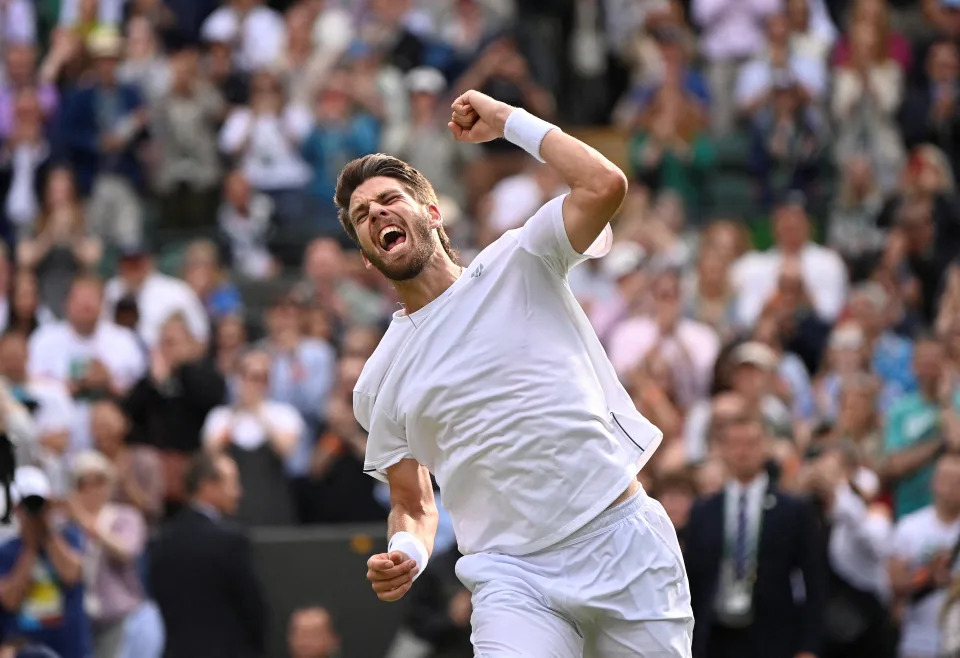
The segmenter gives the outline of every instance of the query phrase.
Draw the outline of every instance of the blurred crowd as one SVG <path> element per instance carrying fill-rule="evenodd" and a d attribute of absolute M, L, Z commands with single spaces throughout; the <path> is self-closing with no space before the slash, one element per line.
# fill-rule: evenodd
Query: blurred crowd
<path fill-rule="evenodd" d="M 379 150 L 406 159 L 432 180 L 449 234 L 464 261 L 565 189 L 555 175 L 507 143 L 462 145 L 447 136 L 448 103 L 463 90 L 477 88 L 579 134 L 624 167 L 632 182 L 608 257 L 573 270 L 570 283 L 637 405 L 665 434 L 663 446 L 639 477 L 670 513 L 684 546 L 694 599 L 697 658 L 937 658 L 960 655 L 960 43 L 960 1 L 946 0 L 0 0 L 0 424 L 15 449 L 0 451 L 0 471 L 19 463 L 8 497 L 0 555 L 0 656 L 84 658 L 173 657 L 264 655 L 263 603 L 242 527 L 385 520 L 389 494 L 362 472 L 365 437 L 352 415 L 352 389 L 398 301 L 386 281 L 366 268 L 339 226 L 332 198 L 339 169 L 353 158 Z M 430 567 L 419 580 L 391 657 L 469 656 L 470 598 L 455 579 L 456 541 L 444 518 Z M 290 654 L 296 658 L 341 656 L 330 612 L 308 606 L 291 619 Z"/>

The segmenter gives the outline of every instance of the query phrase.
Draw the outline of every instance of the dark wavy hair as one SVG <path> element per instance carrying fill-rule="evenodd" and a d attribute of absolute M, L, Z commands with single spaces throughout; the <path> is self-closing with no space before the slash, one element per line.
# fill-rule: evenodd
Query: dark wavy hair
<path fill-rule="evenodd" d="M 359 186 L 369 179 L 382 176 L 398 180 L 414 200 L 423 205 L 438 203 L 436 192 L 423 174 L 409 164 L 395 157 L 380 153 L 364 155 L 352 161 L 345 166 L 338 178 L 334 199 L 338 212 L 338 219 L 344 230 L 354 242 L 359 243 L 355 227 L 349 217 L 349 208 L 352 195 Z M 452 246 L 443 226 L 436 229 L 440 243 L 448 257 L 455 263 L 459 262 L 457 254 Z"/>

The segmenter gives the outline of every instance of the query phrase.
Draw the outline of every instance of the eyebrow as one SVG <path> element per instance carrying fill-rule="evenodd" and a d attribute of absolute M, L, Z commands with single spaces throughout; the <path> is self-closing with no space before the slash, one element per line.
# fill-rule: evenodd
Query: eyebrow
<path fill-rule="evenodd" d="M 366 201 L 359 204 L 350 211 L 350 220 L 355 223 L 358 219 L 357 215 L 361 212 L 365 213 L 369 207 L 370 201 Z M 377 202 L 382 203 L 389 196 L 403 193 L 397 189 L 388 189 L 377 194 L 374 198 Z"/>

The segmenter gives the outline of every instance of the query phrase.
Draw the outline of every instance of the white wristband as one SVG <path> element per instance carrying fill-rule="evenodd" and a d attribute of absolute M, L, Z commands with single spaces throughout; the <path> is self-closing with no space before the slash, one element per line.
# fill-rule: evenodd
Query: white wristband
<path fill-rule="evenodd" d="M 540 154 L 540 147 L 543 140 L 548 133 L 558 127 L 535 116 L 520 108 L 516 108 L 509 114 L 504 127 L 504 138 L 508 141 L 523 149 L 539 161 L 544 162 Z"/>
<path fill-rule="evenodd" d="M 390 538 L 388 545 L 388 552 L 398 551 L 404 553 L 416 562 L 418 568 L 418 572 L 412 580 L 416 580 L 426 567 L 428 562 L 428 552 L 426 547 L 422 541 L 411 533 L 402 531 L 395 534 Z"/>

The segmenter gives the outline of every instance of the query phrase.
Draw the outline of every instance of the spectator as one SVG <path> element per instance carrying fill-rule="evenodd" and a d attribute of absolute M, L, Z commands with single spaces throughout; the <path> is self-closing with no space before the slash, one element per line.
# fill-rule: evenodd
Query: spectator
<path fill-rule="evenodd" d="M 263 0 L 230 0 L 211 14 L 204 22 L 201 29 L 202 35 L 207 38 L 224 35 L 223 41 L 235 44 L 234 56 L 237 63 L 242 70 L 250 72 L 260 70 L 278 59 L 285 39 L 285 26 L 282 16 L 275 11 L 265 6 Z"/>
<path fill-rule="evenodd" d="M 960 599 L 960 578 L 955 578 L 949 592 L 940 621 L 941 635 L 941 650 L 947 655 L 953 655 L 960 651 L 960 607 L 958 603 Z"/>
<path fill-rule="evenodd" d="M 763 428 L 755 417 L 740 417 L 723 432 L 720 450 L 731 477 L 723 491 L 696 504 L 689 517 L 686 560 L 697 624 L 694 631 L 694 656 L 723 656 L 781 658 L 819 654 L 823 631 L 822 612 L 825 571 L 820 559 L 819 534 L 812 510 L 807 503 L 777 490 L 764 468 L 767 457 Z M 798 604 L 793 595 L 793 572 L 802 572 L 805 596 Z"/>
<path fill-rule="evenodd" d="M 893 190 L 905 157 L 903 145 L 895 118 L 903 97 L 903 74 L 898 65 L 883 52 L 880 37 L 872 24 L 862 21 L 852 25 L 850 31 L 850 62 L 836 71 L 832 101 L 832 111 L 838 130 L 835 154 L 838 161 L 842 163 L 855 156 L 866 156 L 871 163 L 881 191 L 885 193 Z"/>
<path fill-rule="evenodd" d="M 16 110 L 16 98 L 24 91 L 33 90 L 41 112 L 41 126 L 54 114 L 58 103 L 58 94 L 52 80 L 44 76 L 38 76 L 37 65 L 37 49 L 33 44 L 27 41 L 14 40 L 3 47 L 3 76 L 0 80 L 0 140 L 4 141 L 12 137 L 17 123 Z M 0 43 L 4 42 L 0 34 Z"/>
<path fill-rule="evenodd" d="M 260 585 L 256 580 L 249 539 L 224 521 L 224 517 L 235 514 L 241 494 L 237 465 L 228 456 L 199 453 L 186 473 L 185 488 L 191 503 L 166 524 L 152 552 L 149 572 L 152 591 L 162 614 L 166 631 L 165 658 L 260 658 L 265 652 L 265 612 Z"/>
<path fill-rule="evenodd" d="M 127 296 L 135 296 L 139 313 L 137 332 L 146 345 L 151 348 L 157 344 L 164 323 L 174 314 L 181 314 L 195 340 L 205 342 L 209 335 L 209 322 L 202 303 L 192 289 L 183 281 L 156 271 L 154 259 L 145 244 L 128 246 L 122 253 L 119 268 L 119 276 L 113 278 L 106 284 L 104 312 L 111 316 L 119 300 Z"/>
<path fill-rule="evenodd" d="M 955 402 L 945 398 L 944 384 L 944 349 L 935 339 L 925 339 L 917 342 L 913 359 L 913 369 L 917 383 L 917 391 L 902 396 L 892 405 L 886 417 L 884 445 L 885 456 L 883 474 L 893 490 L 895 511 L 898 519 L 929 505 L 931 498 L 930 485 L 934 470 L 934 463 L 944 448 L 949 446 L 949 439 L 942 434 L 941 421 L 941 407 L 948 408 Z"/>
<path fill-rule="evenodd" d="M 431 181 L 439 197 L 449 197 L 462 207 L 468 202 L 463 178 L 468 165 L 476 155 L 476 146 L 446 139 L 445 126 L 438 119 L 446 110 L 444 93 L 448 85 L 440 71 L 427 67 L 420 67 L 409 72 L 405 78 L 406 89 L 409 95 L 410 113 L 409 121 L 390 134 L 384 133 L 380 146 L 384 151 L 393 153 L 419 170 Z"/>
<path fill-rule="evenodd" d="M 856 467 L 856 462 L 847 461 L 841 451 L 828 451 L 808 465 L 803 488 L 813 496 L 831 524 L 828 546 L 828 559 L 831 575 L 825 618 L 825 644 L 822 656 L 841 658 L 893 658 L 895 645 L 889 613 L 890 592 L 885 559 L 894 532 L 889 510 L 875 499 L 879 490 L 879 480 L 874 472 Z"/>
<path fill-rule="evenodd" d="M 678 400 L 684 408 L 708 392 L 719 347 L 717 336 L 708 326 L 685 318 L 681 316 L 680 283 L 678 272 L 668 271 L 658 275 L 652 283 L 653 311 L 651 316 L 638 316 L 620 324 L 611 335 L 609 349 L 611 360 L 621 377 L 637 366 L 651 353 L 658 352 L 667 360 L 676 376 Z"/>
<path fill-rule="evenodd" d="M 273 219 L 275 203 L 268 195 L 254 190 L 243 171 L 238 169 L 231 172 L 225 177 L 223 198 L 218 213 L 218 224 L 221 241 L 225 244 L 230 262 L 237 271 L 248 279 L 266 279 L 277 273 L 277 263 L 267 247 L 274 231 Z"/>
<path fill-rule="evenodd" d="M 676 28 L 663 26 L 650 31 L 657 46 L 657 57 L 661 70 L 658 76 L 646 84 L 639 85 L 628 94 L 618 110 L 618 124 L 629 126 L 636 124 L 638 117 L 646 113 L 659 93 L 666 89 L 674 96 L 682 96 L 691 104 L 692 110 L 698 113 L 705 113 L 709 105 L 710 95 L 707 84 L 699 73 L 688 65 L 688 56 L 683 32 Z"/>
<path fill-rule="evenodd" d="M 716 155 L 713 144 L 706 134 L 702 111 L 688 94 L 672 86 L 663 86 L 653 96 L 646 111 L 642 114 L 638 122 L 639 131 L 630 144 L 631 164 L 635 177 L 653 192 L 666 189 L 677 193 L 691 212 L 699 212 L 703 182 L 710 171 Z"/>
<path fill-rule="evenodd" d="M 41 304 L 36 276 L 30 271 L 21 269 L 13 277 L 12 297 L 10 303 L 8 329 L 19 331 L 29 337 L 40 326 L 56 321 L 56 317 L 50 309 Z"/>
<path fill-rule="evenodd" d="M 36 38 L 36 18 L 33 4 L 28 0 L 9 0 L 0 6 L 0 17 L 4 18 L 0 25 L 0 45 L 23 43 L 33 43 Z"/>
<path fill-rule="evenodd" d="M 615 243 L 600 265 L 600 273 L 603 278 L 613 284 L 614 288 L 605 298 L 596 300 L 585 309 L 598 336 L 604 344 L 608 344 L 611 334 L 621 322 L 636 315 L 641 315 L 649 304 L 649 298 L 642 293 L 648 282 L 648 276 L 644 268 L 646 260 L 646 251 L 634 241 L 623 240 Z"/>
<path fill-rule="evenodd" d="M 910 72 L 912 63 L 912 55 L 910 42 L 891 26 L 891 12 L 887 0 L 855 0 L 848 20 L 851 26 L 861 22 L 869 25 L 876 36 L 878 43 L 878 48 L 884 59 L 892 59 L 905 72 Z M 833 55 L 833 63 L 835 67 L 846 67 L 854 57 L 853 34 L 843 35 L 838 42 Z"/>
<path fill-rule="evenodd" d="M 77 411 L 71 431 L 71 451 L 83 450 L 90 446 L 90 402 L 104 397 L 123 395 L 141 375 L 145 368 L 144 358 L 134 334 L 100 317 L 103 295 L 101 281 L 88 277 L 80 277 L 73 282 L 67 299 L 66 320 L 42 326 L 30 338 L 28 370 L 31 376 L 52 378 L 66 385 L 77 405 Z"/>
<path fill-rule="evenodd" d="M 35 272 L 40 289 L 40 299 L 58 318 L 63 316 L 65 302 L 72 280 L 78 275 L 93 269 L 101 261 L 102 247 L 100 240 L 89 233 L 83 207 L 78 198 L 72 174 L 69 169 L 58 167 L 50 171 L 45 186 L 43 197 L 43 207 L 35 226 L 35 232 L 26 233 L 17 248 L 17 260 L 19 267 Z"/>
<path fill-rule="evenodd" d="M 780 359 L 776 352 L 766 345 L 758 342 L 744 342 L 729 354 L 729 380 L 732 390 L 743 398 L 748 413 L 762 419 L 765 431 L 775 437 L 788 439 L 793 437 L 792 417 L 778 374 Z"/>
<path fill-rule="evenodd" d="M 811 226 L 802 201 L 799 197 L 793 196 L 780 204 L 774 212 L 774 231 L 775 249 L 764 253 L 750 252 L 734 263 L 731 273 L 733 284 L 738 296 L 737 305 L 738 324 L 743 327 L 752 327 L 769 299 L 773 296 L 778 280 L 777 273 L 783 268 L 785 259 L 798 258 L 804 285 L 819 318 L 827 322 L 833 322 L 842 310 L 847 292 L 847 274 L 841 258 L 833 251 L 815 244 L 810 240 Z"/>
<path fill-rule="evenodd" d="M 136 87 L 118 82 L 117 69 L 122 53 L 122 38 L 108 29 L 92 32 L 87 46 L 96 63 L 96 75 L 93 83 L 79 88 L 65 100 L 61 128 L 68 156 L 75 170 L 82 195 L 90 195 L 90 225 L 94 232 L 107 242 L 126 246 L 141 240 L 143 226 L 142 209 L 137 193 L 143 181 L 137 150 L 149 117 Z"/>
<path fill-rule="evenodd" d="M 112 400 L 103 400 L 94 405 L 91 412 L 91 426 L 94 448 L 109 461 L 116 476 L 112 499 L 116 503 L 130 506 L 138 510 L 149 526 L 153 527 L 160 519 L 163 509 L 165 486 L 163 463 L 157 449 L 151 446 L 137 443 L 128 443 L 131 425 L 121 406 Z"/>
<path fill-rule="evenodd" d="M 218 372 L 224 377 L 230 379 L 235 377 L 242 355 L 247 345 L 247 329 L 242 319 L 236 315 L 228 315 L 221 318 L 217 326 L 217 331 L 213 357 Z"/>
<path fill-rule="evenodd" d="M 815 192 L 828 141 L 826 121 L 817 108 L 808 102 L 793 73 L 785 69 L 772 72 L 771 93 L 757 110 L 752 121 L 752 148 L 751 169 L 760 178 L 761 204 L 768 208 L 776 199 L 793 191 L 800 191 L 810 197 Z"/>
<path fill-rule="evenodd" d="M 53 493 L 59 498 L 66 494 L 68 482 L 68 473 L 65 456 L 69 445 L 70 433 L 74 425 L 76 411 L 68 390 L 60 381 L 29 376 L 27 372 L 28 349 L 27 336 L 14 330 L 0 336 L 0 374 L 9 385 L 11 395 L 29 411 L 29 418 L 22 418 L 18 424 L 16 418 L 6 417 L 6 430 L 10 432 L 22 425 L 24 431 L 32 433 L 28 446 L 21 440 L 20 463 L 33 463 L 41 466 L 50 480 Z"/>
<path fill-rule="evenodd" d="M 240 503 L 236 519 L 247 526 L 291 524 L 296 518 L 291 488 L 285 473 L 285 465 L 298 448 L 305 429 L 303 419 L 292 405 L 267 399 L 271 381 L 271 356 L 265 351 L 252 351 L 241 357 L 236 405 L 215 407 L 209 414 L 201 432 L 204 447 L 213 455 L 226 454 L 236 460 L 240 479 L 247 493 Z"/>
<path fill-rule="evenodd" d="M 696 483 L 691 474 L 684 470 L 663 473 L 656 481 L 655 494 L 656 499 L 661 502 L 667 514 L 677 531 L 679 541 L 682 549 L 686 550 L 686 537 L 690 531 L 688 527 L 690 513 L 697 499 L 698 493 Z"/>
<path fill-rule="evenodd" d="M 250 100 L 246 106 L 236 107 L 230 112 L 220 132 L 219 143 L 221 151 L 235 160 L 254 188 L 270 195 L 275 202 L 280 221 L 298 223 L 304 219 L 304 189 L 312 177 L 311 168 L 299 153 L 299 146 L 309 126 L 309 116 L 305 108 L 286 104 L 283 90 L 278 79 L 268 72 L 261 72 L 254 75 L 251 82 Z"/>
<path fill-rule="evenodd" d="M 693 22 L 702 30 L 700 39 L 701 51 L 706 61 L 707 73 L 712 99 L 711 123 L 714 134 L 726 134 L 733 125 L 734 115 L 733 91 L 741 64 L 746 60 L 761 53 L 765 45 L 763 19 L 779 10 L 779 3 L 769 0 L 751 0 L 745 3 L 734 0 L 693 0 L 692 5 Z"/>
<path fill-rule="evenodd" d="M 201 301 L 210 320 L 216 320 L 224 316 L 241 312 L 243 308 L 243 300 L 239 290 L 228 278 L 228 273 L 221 264 L 218 249 L 212 241 L 198 240 L 189 244 L 184 254 L 182 277 Z"/>
<path fill-rule="evenodd" d="M 14 100 L 12 132 L 0 147 L 0 220 L 0 235 L 11 245 L 17 238 L 30 232 L 40 211 L 42 192 L 50 165 L 51 148 L 46 136 L 38 97 L 34 89 L 28 88 L 18 92 Z"/>
<path fill-rule="evenodd" d="M 75 523 L 82 529 L 85 537 L 84 554 L 85 609 L 93 628 L 94 652 L 95 656 L 136 656 L 146 658 L 160 658 L 163 650 L 163 628 L 159 613 L 153 603 L 147 600 L 136 564 L 146 547 L 147 531 L 143 518 L 135 507 L 110 502 L 118 476 L 109 460 L 95 451 L 78 454 L 72 466 L 73 494 L 68 501 L 68 510 Z"/>
<path fill-rule="evenodd" d="M 291 616 L 288 632 L 288 650 L 291 658 L 335 658 L 339 655 L 340 639 L 335 631 L 330 613 L 322 607 L 305 607 L 294 611 Z"/>
<path fill-rule="evenodd" d="M 169 503 L 181 504 L 186 501 L 180 485 L 189 456 L 201 448 L 201 429 L 209 412 L 225 401 L 226 391 L 224 380 L 214 368 L 203 359 L 203 347 L 191 334 L 184 318 L 175 314 L 162 326 L 158 343 L 151 353 L 148 372 L 133 386 L 124 402 L 125 411 L 129 415 L 137 442 L 152 446 L 160 451 L 167 483 L 166 498 Z"/>
<path fill-rule="evenodd" d="M 0 625 L 5 639 L 22 638 L 53 650 L 61 658 L 90 658 L 92 649 L 89 623 L 83 611 L 84 590 L 82 579 L 81 534 L 73 523 L 58 527 L 53 522 L 50 483 L 42 471 L 31 465 L 17 468 L 14 482 L 17 524 L 14 537 L 0 545 L 0 590 L 3 594 L 0 604 Z"/>
<path fill-rule="evenodd" d="M 906 145 L 911 149 L 922 144 L 931 144 L 941 149 L 948 157 L 954 174 L 960 171 L 960 160 L 957 155 L 960 150 L 960 115 L 956 112 L 958 85 L 960 81 L 960 56 L 956 43 L 947 39 L 939 39 L 928 48 L 926 63 L 926 78 L 915 84 L 908 91 L 900 111 L 900 125 Z"/>
<path fill-rule="evenodd" d="M 63 0 L 60 4 L 60 24 L 71 27 L 79 31 L 85 32 L 93 25 L 104 25 L 116 28 L 120 26 L 123 18 L 124 6 L 128 0 L 105 0 L 96 3 L 86 2 L 82 0 Z"/>
<path fill-rule="evenodd" d="M 871 267 L 883 252 L 887 231 L 878 224 L 885 198 L 875 174 L 873 165 L 868 157 L 859 153 L 841 162 L 841 177 L 836 198 L 833 204 L 828 224 L 827 245 L 839 253 L 844 260 L 852 280 L 859 281 L 867 278 Z"/>
<path fill-rule="evenodd" d="M 736 81 L 736 103 L 738 114 L 748 118 L 768 103 L 779 77 L 787 73 L 799 88 L 800 94 L 814 106 L 821 102 L 827 90 L 828 79 L 823 60 L 795 51 L 788 12 L 778 12 L 766 17 L 767 50 L 743 66 Z"/>
<path fill-rule="evenodd" d="M 144 15 L 134 15 L 125 23 L 126 47 L 123 60 L 118 69 L 118 79 L 122 82 L 136 87 L 153 110 L 171 86 L 171 66 L 165 57 L 152 24 Z"/>
<path fill-rule="evenodd" d="M 955 574 L 951 574 L 952 564 L 956 558 L 956 548 L 960 543 L 960 455 L 948 454 L 938 460 L 933 481 L 933 503 L 918 509 L 900 519 L 896 527 L 889 566 L 890 578 L 895 595 L 905 604 L 899 644 L 899 655 L 921 658 L 936 658 L 943 655 L 940 650 L 938 625 L 947 597 L 947 588 Z"/>
<path fill-rule="evenodd" d="M 387 511 L 375 497 L 375 483 L 362 476 L 364 455 L 366 448 L 366 435 L 355 419 L 352 406 L 353 393 L 366 357 L 345 356 L 338 365 L 337 381 L 324 410 L 326 420 L 323 431 L 313 445 L 306 477 L 298 483 L 301 521 L 305 523 L 349 523 L 384 520 Z"/>
<path fill-rule="evenodd" d="M 852 291 L 849 301 L 849 313 L 851 318 L 861 330 L 871 371 L 882 380 L 883 394 L 880 400 L 880 410 L 886 410 L 891 402 L 903 394 L 913 392 L 916 388 L 916 381 L 913 370 L 913 354 L 914 348 L 912 342 L 894 333 L 889 326 L 889 296 L 878 283 L 862 284 Z"/>
<path fill-rule="evenodd" d="M 779 390 L 790 406 L 794 423 L 812 422 L 815 410 L 812 387 L 807 369 L 799 356 L 786 348 L 783 341 L 784 335 L 781 330 L 779 318 L 774 313 L 762 315 L 755 327 L 751 339 L 765 345 L 773 351 L 778 362 L 777 375 L 779 379 Z"/>
<path fill-rule="evenodd" d="M 833 47 L 837 35 L 835 27 L 827 13 L 825 5 L 821 0 L 788 0 L 785 4 L 786 13 L 790 28 L 790 50 L 824 64 Z"/>
<path fill-rule="evenodd" d="M 194 229 L 211 225 L 215 216 L 221 171 L 216 139 L 216 129 L 226 112 L 225 103 L 218 90 L 200 74 L 200 54 L 195 46 L 185 46 L 169 54 L 172 77 L 169 91 L 158 100 L 154 125 L 159 150 L 158 175 L 155 185 L 162 199 L 162 220 L 164 227 L 176 227 Z"/>
<path fill-rule="evenodd" d="M 485 246 L 491 243 L 507 231 L 518 228 L 547 201 L 567 191 L 558 176 L 549 168 L 540 166 L 535 163 L 529 163 L 518 173 L 503 178 L 496 183 L 480 204 L 480 215 L 475 238 L 480 245 Z"/>
<path fill-rule="evenodd" d="M 303 264 L 304 278 L 297 291 L 306 304 L 320 306 L 331 310 L 335 315 L 338 322 L 343 324 L 372 325 L 382 322 L 390 313 L 387 305 L 382 297 L 347 276 L 347 257 L 338 242 L 331 238 L 318 238 L 308 245 Z"/>
<path fill-rule="evenodd" d="M 345 163 L 353 159 L 376 151 L 380 137 L 380 126 L 375 109 L 367 106 L 371 103 L 357 92 L 358 85 L 351 78 L 346 70 L 338 70 L 331 73 L 317 91 L 314 101 L 314 122 L 300 145 L 300 153 L 313 172 L 309 188 L 311 195 L 319 205 L 320 217 L 314 220 L 320 222 L 318 228 L 328 235 L 338 235 L 339 224 L 335 220 L 336 212 L 332 202 L 338 176 Z"/>
<path fill-rule="evenodd" d="M 270 354 L 271 362 L 269 396 L 271 400 L 292 405 L 304 420 L 312 439 L 324 419 L 324 411 L 336 374 L 336 355 L 331 345 L 319 340 L 307 338 L 303 335 L 304 324 L 303 309 L 294 295 L 285 294 L 275 300 L 267 314 L 268 335 L 261 346 Z M 313 442 L 308 440 L 303 442 L 305 449 Z"/>
<path fill-rule="evenodd" d="M 730 279 L 730 261 L 724 255 L 721 249 L 715 246 L 710 241 L 705 241 L 698 255 L 696 268 L 685 281 L 683 296 L 686 316 L 711 327 L 722 340 L 730 338 L 735 327 L 735 300 Z"/>

